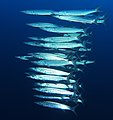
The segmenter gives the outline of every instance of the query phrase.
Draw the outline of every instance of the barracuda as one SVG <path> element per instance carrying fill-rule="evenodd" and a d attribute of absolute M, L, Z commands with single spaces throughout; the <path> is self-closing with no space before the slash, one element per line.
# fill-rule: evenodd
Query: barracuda
<path fill-rule="evenodd" d="M 52 15 L 54 11 L 50 10 L 27 10 L 23 11 L 20 11 L 26 14 L 33 15 Z"/>
<path fill-rule="evenodd" d="M 57 25 L 50 23 L 29 23 L 26 25 L 33 27 L 46 28 L 44 27 L 49 28 L 54 28 L 59 27 Z"/>
<path fill-rule="evenodd" d="M 76 60 L 75 65 L 82 65 L 91 64 L 95 62 L 95 61 L 82 60 L 81 61 L 77 61 Z"/>
<path fill-rule="evenodd" d="M 67 60 L 65 59 L 60 57 L 60 56 L 50 53 L 38 53 L 38 52 L 34 54 L 32 53 L 30 54 L 29 52 L 29 56 L 30 55 L 33 57 L 40 59 L 53 60 Z"/>
<path fill-rule="evenodd" d="M 39 92 L 47 93 L 52 94 L 57 94 L 62 95 L 73 96 L 74 94 L 74 92 L 67 90 L 54 88 L 33 88 L 33 90 L 35 90 Z"/>
<path fill-rule="evenodd" d="M 70 73 L 63 71 L 50 68 L 38 67 L 31 67 L 30 70 L 32 70 L 36 72 L 43 73 L 47 74 L 56 75 L 66 76 L 70 74 Z"/>
<path fill-rule="evenodd" d="M 86 18 L 82 17 L 74 16 L 54 16 L 54 17 L 59 19 L 73 22 L 77 22 L 85 24 L 91 24 L 96 23 L 96 19 L 88 18 L 84 17 Z"/>
<path fill-rule="evenodd" d="M 45 47 L 50 48 L 56 48 L 54 49 L 63 48 L 78 48 L 83 47 L 85 46 L 81 43 L 77 43 L 73 42 L 69 43 L 56 43 L 58 44 L 54 43 L 46 43 L 32 42 L 24 42 L 25 44 L 33 46 Z"/>
<path fill-rule="evenodd" d="M 42 81 L 46 80 L 50 81 L 48 80 L 53 81 L 61 81 L 59 80 L 64 81 L 68 80 L 67 79 L 67 77 L 64 77 L 52 75 L 42 75 L 32 74 L 28 76 L 27 77 L 38 80 L 44 80 Z"/>
<path fill-rule="evenodd" d="M 67 105 L 56 102 L 48 101 L 44 101 L 40 102 L 35 102 L 36 104 L 46 107 L 58 109 L 65 110 L 67 110 L 72 111 L 76 116 L 76 114 L 75 110 L 78 105 L 71 107 Z"/>
<path fill-rule="evenodd" d="M 99 8 L 98 8 L 90 10 L 67 10 L 56 12 L 53 13 L 56 15 L 64 15 L 77 16 L 83 16 L 96 13 L 101 11 L 99 11 Z"/>
<path fill-rule="evenodd" d="M 63 35 L 66 37 L 76 37 L 80 38 L 85 36 L 89 36 L 89 34 L 87 33 L 68 33 Z"/>
<path fill-rule="evenodd" d="M 65 89 L 69 89 L 67 88 L 72 89 L 74 88 L 74 85 L 71 84 L 67 85 L 69 84 L 65 85 L 67 84 L 55 83 L 56 84 L 52 83 L 37 83 L 34 85 L 37 85 L 43 87 L 52 88 Z"/>
<path fill-rule="evenodd" d="M 56 100 L 67 100 L 71 101 L 72 99 L 70 97 L 64 96 L 61 97 L 59 96 L 54 97 L 56 96 L 50 96 L 38 95 L 34 95 L 35 97 L 43 99 Z M 73 102 L 78 103 L 83 103 L 83 101 L 82 100 L 78 98 L 75 102 L 74 100 Z M 78 96 L 77 95 L 77 97 L 78 97 Z M 74 99 L 74 98 L 73 97 L 73 99 Z"/>
<path fill-rule="evenodd" d="M 32 56 L 16 56 L 16 58 L 23 60 L 30 60 L 28 59 L 33 57 Z"/>
<path fill-rule="evenodd" d="M 72 61 L 58 60 L 40 60 L 38 61 L 31 61 L 32 63 L 37 65 L 44 66 L 49 66 L 47 67 L 52 66 L 61 66 L 70 65 L 74 65 Z"/>
<path fill-rule="evenodd" d="M 90 51 L 91 51 L 91 48 L 87 49 L 89 48 L 79 48 L 79 51 L 83 52 L 87 51 L 85 52 Z"/>
<path fill-rule="evenodd" d="M 67 37 L 63 36 L 65 37 L 53 37 L 41 38 L 33 37 L 29 37 L 29 39 L 34 40 L 48 42 L 57 42 L 55 43 L 60 42 L 67 42 L 76 41 L 80 41 L 80 38 L 75 36 L 76 37 L 72 36 L 74 37 Z"/>
<path fill-rule="evenodd" d="M 54 52 L 56 53 L 43 53 L 42 54 L 46 55 L 47 54 L 47 56 L 50 54 L 51 57 L 52 55 L 54 61 L 54 56 L 56 57 L 63 58 L 62 60 L 66 60 L 64 59 L 68 57 L 68 54 L 60 53 L 56 52 L 58 53 Z M 33 56 L 41 54 L 41 51 L 40 53 L 38 52 L 34 52 L 36 53 L 29 53 L 27 54 Z M 45 56 L 42 56 L 42 59 L 45 59 Z M 48 58 L 46 59 L 52 59 L 50 58 L 46 57 Z M 48 52 L 48 51 L 47 50 L 47 52 Z"/>
<path fill-rule="evenodd" d="M 82 33 L 86 33 L 86 30 L 81 28 L 76 28 L 62 27 L 41 27 L 39 28 L 45 31 L 56 33 L 75 33 L 79 32 Z"/>

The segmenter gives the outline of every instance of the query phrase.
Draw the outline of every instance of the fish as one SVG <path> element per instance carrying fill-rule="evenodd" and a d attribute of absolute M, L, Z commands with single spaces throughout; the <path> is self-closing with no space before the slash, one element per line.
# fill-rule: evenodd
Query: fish
<path fill-rule="evenodd" d="M 91 48 L 79 48 L 79 51 L 83 52 L 90 51 L 91 51 Z"/>
<path fill-rule="evenodd" d="M 48 53 L 44 53 L 39 52 L 35 53 L 31 53 L 30 55 L 30 53 L 28 54 L 35 58 L 41 59 L 52 60 L 67 60 L 65 59 L 61 57 L 60 58 L 60 54 L 59 56 L 56 54 Z"/>
<path fill-rule="evenodd" d="M 64 54 L 64 53 L 58 53 L 58 52 L 55 52 L 55 53 L 43 53 L 43 52 L 28 53 L 28 55 L 34 56 L 35 57 L 35 55 L 39 55 L 40 56 L 40 54 L 42 54 L 42 56 L 40 57 L 40 60 L 42 58 L 42 59 L 48 59 L 48 60 L 52 60 L 53 57 L 53 60 L 54 60 L 54 56 L 55 56 L 55 60 L 56 60 L 56 57 L 59 57 L 59 59 L 65 60 L 68 57 L 68 54 Z M 52 56 L 52 58 L 49 58 L 47 56 L 49 56 L 49 57 Z M 45 58 L 44 56 L 46 56 Z M 45 49 L 46 52 L 46 49 Z M 43 56 L 43 55 L 45 55 Z M 48 49 L 47 50 L 48 50 Z M 50 56 L 49 55 L 50 55 Z M 38 56 L 37 57 L 38 57 Z M 46 58 L 47 57 L 47 58 Z M 63 59 L 62 59 L 63 58 Z"/>
<path fill-rule="evenodd" d="M 86 33 L 86 31 L 87 29 L 80 28 L 76 28 L 64 27 L 40 27 L 40 29 L 41 29 L 48 32 L 59 33 L 75 33 L 79 32 L 82 33 Z"/>
<path fill-rule="evenodd" d="M 86 29 L 73 27 L 73 28 L 68 27 L 64 27 L 60 26 L 50 23 L 29 23 L 26 25 L 33 27 L 37 27 L 45 31 L 57 33 L 78 33 L 76 32 L 86 33 Z"/>
<path fill-rule="evenodd" d="M 31 63 L 42 66 L 49 66 L 47 67 L 52 66 L 61 66 L 70 65 L 74 65 L 72 61 L 67 61 L 69 60 L 65 61 L 67 60 L 40 60 L 38 61 L 31 61 Z"/>
<path fill-rule="evenodd" d="M 42 81 L 43 83 L 43 81 L 47 82 L 51 81 L 52 82 L 59 82 L 63 81 L 64 82 L 65 80 L 65 83 L 69 83 L 69 82 L 74 84 L 75 82 L 76 84 L 76 80 L 72 79 L 68 79 L 67 77 L 64 77 L 52 75 L 39 75 L 27 73 L 25 74 L 28 74 L 27 77 L 33 79 L 40 81 Z"/>
<path fill-rule="evenodd" d="M 59 80 L 66 81 L 67 79 L 67 77 L 64 77 L 52 75 L 45 75 L 41 74 L 43 75 L 32 74 L 28 76 L 27 77 L 38 80 L 44 80 L 42 81 L 46 80 L 50 81 L 48 80 L 53 81 L 61 81 Z"/>
<path fill-rule="evenodd" d="M 15 57 L 22 60 L 26 60 L 24 61 L 29 60 L 29 58 L 33 57 L 31 56 L 17 56 Z"/>
<path fill-rule="evenodd" d="M 20 12 L 31 15 L 45 15 L 43 16 L 47 15 L 51 15 L 55 12 L 51 10 L 25 10 Z"/>
<path fill-rule="evenodd" d="M 66 100 L 70 100 L 70 97 L 64 96 L 59 97 L 61 96 L 50 96 L 38 95 L 33 95 L 36 97 L 43 99 L 47 99 L 58 100 L 62 100 L 62 99 Z"/>
<path fill-rule="evenodd" d="M 105 20 L 103 19 L 97 19 L 96 22 L 96 24 L 104 24 L 105 22 Z"/>
<path fill-rule="evenodd" d="M 74 97 L 72 100 L 71 97 L 65 96 L 52 96 L 38 95 L 34 95 L 34 97 L 41 98 L 42 99 L 55 100 L 64 100 L 68 101 L 66 100 L 72 101 L 76 103 L 83 103 L 83 101 L 81 99 L 77 98 L 77 101 L 73 101 Z"/>
<path fill-rule="evenodd" d="M 72 22 L 76 22 L 86 24 L 91 24 L 96 23 L 96 19 L 83 17 L 77 16 L 62 16 L 56 15 L 58 16 L 54 16 L 54 17 L 59 19 L 68 21 Z"/>
<path fill-rule="evenodd" d="M 33 27 L 46 28 L 54 28 L 59 27 L 57 25 L 50 23 L 45 23 L 40 22 L 36 23 L 29 23 L 26 25 Z"/>
<path fill-rule="evenodd" d="M 83 60 L 79 61 L 75 61 L 75 65 L 82 65 L 91 64 L 95 62 L 95 61 Z"/>
<path fill-rule="evenodd" d="M 88 33 L 66 33 L 62 35 L 65 37 L 74 37 L 81 38 L 85 36 L 88 36 Z"/>
<path fill-rule="evenodd" d="M 100 12 L 99 8 L 95 8 L 97 9 L 87 10 L 63 10 L 58 12 L 54 12 L 54 15 L 58 15 L 71 16 L 85 16 L 90 14 L 94 14 Z"/>
<path fill-rule="evenodd" d="M 67 90 L 55 88 L 46 88 L 42 87 L 40 88 L 33 88 L 33 90 L 40 92 L 51 94 L 65 95 L 69 96 L 73 96 L 74 94 L 74 92 Z"/>
<path fill-rule="evenodd" d="M 31 67 L 30 70 L 32 70 L 36 72 L 47 74 L 56 75 L 66 76 L 70 74 L 71 73 L 63 71 L 50 68 L 40 67 Z"/>
<path fill-rule="evenodd" d="M 68 54 L 60 53 L 56 52 L 58 53 L 53 53 L 56 55 L 61 58 L 67 59 L 69 55 Z"/>
<path fill-rule="evenodd" d="M 37 83 L 34 85 L 39 86 L 48 88 L 52 88 L 65 89 L 73 89 L 74 87 L 74 85 L 73 84 L 69 84 L 65 85 L 67 84 L 57 83 Z"/>
<path fill-rule="evenodd" d="M 78 105 L 71 107 L 67 105 L 56 102 L 50 101 L 41 101 L 39 102 L 34 102 L 38 105 L 40 105 L 44 107 L 55 108 L 56 109 L 67 110 L 72 111 L 76 116 L 76 114 L 75 110 Z"/>
<path fill-rule="evenodd" d="M 56 42 L 54 43 L 62 42 L 60 43 L 65 42 L 69 42 L 76 41 L 80 41 L 80 38 L 75 36 L 76 37 L 72 36 L 74 37 L 68 37 L 62 36 L 64 37 L 52 37 L 42 38 L 32 37 L 28 37 L 29 39 L 34 40 L 48 42 Z"/>
<path fill-rule="evenodd" d="M 62 48 L 72 48 L 70 49 L 75 48 L 79 48 L 84 47 L 84 44 L 80 43 L 70 42 L 72 43 L 42 43 L 36 42 L 32 41 L 34 42 L 24 42 L 25 44 L 33 46 L 36 46 L 49 48 L 53 48 L 57 49 Z"/>

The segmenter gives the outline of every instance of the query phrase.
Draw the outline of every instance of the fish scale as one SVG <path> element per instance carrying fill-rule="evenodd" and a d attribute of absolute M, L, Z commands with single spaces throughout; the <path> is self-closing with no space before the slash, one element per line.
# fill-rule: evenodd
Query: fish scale
<path fill-rule="evenodd" d="M 92 60 L 88 60 L 87 53 L 88 53 L 92 50 L 89 46 L 89 42 L 87 42 L 88 37 L 91 36 L 92 32 L 88 32 L 87 28 L 81 26 L 81 23 L 90 25 L 91 24 L 100 24 L 104 23 L 104 15 L 99 15 L 100 12 L 98 7 L 97 9 L 85 10 L 64 10 L 60 11 L 46 10 L 25 10 L 21 12 L 28 15 L 35 15 L 50 16 L 56 18 L 54 19 L 64 20 L 70 22 L 74 22 L 80 24 L 80 25 L 75 26 L 77 25 L 73 24 L 73 27 L 60 25 L 53 23 L 44 22 L 28 23 L 27 25 L 34 28 L 38 28 L 46 32 L 55 33 L 59 34 L 55 36 L 44 37 L 36 36 L 28 37 L 28 41 L 26 41 L 24 43 L 31 46 L 35 46 L 35 48 L 41 48 L 40 51 L 38 50 L 32 53 L 29 53 L 25 56 L 16 56 L 16 58 L 27 61 L 31 63 L 32 63 L 32 67 L 30 67 L 27 73 L 27 77 L 35 80 L 35 84 L 33 90 L 35 90 L 36 91 L 34 97 L 38 98 L 36 104 L 45 107 L 71 111 L 76 114 L 75 110 L 78 105 L 78 104 L 83 103 L 83 100 L 81 95 L 82 91 L 82 87 L 80 79 L 86 65 L 94 63 L 94 61 Z M 97 15 L 96 13 L 98 13 L 98 17 Z"/>

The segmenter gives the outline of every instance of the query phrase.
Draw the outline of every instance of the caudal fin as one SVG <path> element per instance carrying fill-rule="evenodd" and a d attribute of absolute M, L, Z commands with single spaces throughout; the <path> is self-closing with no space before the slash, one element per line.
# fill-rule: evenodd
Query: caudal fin
<path fill-rule="evenodd" d="M 100 6 L 96 8 L 95 11 L 98 12 L 104 12 L 100 10 L 101 7 Z"/>
<path fill-rule="evenodd" d="M 77 112 L 76 114 L 76 109 L 78 106 L 78 104 L 76 105 L 72 107 L 71 106 L 71 110 L 78 118 Z"/>

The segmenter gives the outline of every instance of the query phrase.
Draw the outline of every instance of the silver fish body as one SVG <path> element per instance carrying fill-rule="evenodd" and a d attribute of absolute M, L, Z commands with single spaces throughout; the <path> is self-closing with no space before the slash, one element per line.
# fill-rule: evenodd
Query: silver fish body
<path fill-rule="evenodd" d="M 70 74 L 70 73 L 63 71 L 50 68 L 38 67 L 31 67 L 30 69 L 36 72 L 47 74 L 53 75 L 57 75 L 66 76 Z"/>
<path fill-rule="evenodd" d="M 67 110 L 71 111 L 75 114 L 76 114 L 75 110 L 77 106 L 77 105 L 73 107 L 71 107 L 67 105 L 56 102 L 48 101 L 44 101 L 40 102 L 35 102 L 35 103 L 44 107 L 55 108 L 56 109 Z"/>
<path fill-rule="evenodd" d="M 69 96 L 73 96 L 74 94 L 74 92 L 67 90 L 55 88 L 47 88 L 41 87 L 43 88 L 32 88 L 35 90 L 39 92 L 47 93 L 52 94 L 65 95 Z"/>
<path fill-rule="evenodd" d="M 87 32 L 83 29 L 81 28 L 76 28 L 62 27 L 40 27 L 40 29 L 41 29 L 48 32 L 59 33 L 77 33 L 78 32 L 83 33 Z"/>
<path fill-rule="evenodd" d="M 87 10 L 65 10 L 57 12 L 55 12 L 55 15 L 64 15 L 67 16 L 65 15 L 70 16 L 83 16 L 96 13 L 99 12 L 99 8 L 95 8 L 97 9 Z"/>
<path fill-rule="evenodd" d="M 82 65 L 91 64 L 95 62 L 93 61 L 86 60 L 82 60 L 80 61 L 76 61 L 76 63 L 74 64 L 78 65 Z"/>
<path fill-rule="evenodd" d="M 65 81 L 65 83 L 69 83 L 70 81 L 70 85 L 72 82 L 72 84 L 76 83 L 76 80 L 71 79 L 67 80 L 69 79 L 66 77 L 57 76 L 53 75 L 37 75 L 33 74 L 33 76 L 31 73 L 31 76 L 28 72 L 29 75 L 27 77 L 29 78 L 43 82 L 45 81 L 46 82 L 58 82 Z"/>
<path fill-rule="evenodd" d="M 75 16 L 53 16 L 59 19 L 68 21 L 81 23 L 86 24 L 92 24 L 96 22 L 96 19 L 87 18 Z"/>
<path fill-rule="evenodd" d="M 68 57 L 68 54 L 64 54 L 65 53 L 55 52 L 55 53 L 44 53 L 44 52 L 35 52 L 35 53 L 28 53 L 29 56 L 35 57 L 36 55 L 39 55 L 39 57 L 40 59 L 56 60 L 56 57 L 60 57 L 58 58 L 58 61 L 59 59 L 61 60 L 62 59 L 62 60 L 65 60 Z M 40 55 L 43 55 L 40 57 Z M 50 56 L 53 56 L 50 58 Z M 54 58 L 55 55 L 55 58 Z M 45 56 L 47 56 L 45 57 Z M 50 49 L 49 49 L 50 50 Z M 37 57 L 38 57 L 38 56 Z M 47 58 L 46 58 L 47 57 Z M 49 57 L 49 58 L 48 58 Z"/>
<path fill-rule="evenodd" d="M 33 57 L 40 59 L 53 60 L 65 60 L 65 59 L 55 54 L 49 53 L 43 53 L 39 52 L 38 54 L 38 52 L 36 53 L 32 54 L 34 53 L 28 54 L 31 55 Z"/>
<path fill-rule="evenodd" d="M 60 83 L 36 83 L 36 85 L 43 87 L 55 88 L 62 89 L 69 89 L 67 88 L 72 89 L 74 88 L 74 85 L 70 84 L 68 85 Z"/>
<path fill-rule="evenodd" d="M 81 43 L 77 43 L 73 42 L 69 43 L 45 43 L 31 42 L 24 42 L 25 44 L 33 46 L 37 46 L 51 48 L 56 48 L 54 49 L 63 48 L 78 48 L 83 47 L 85 46 Z"/>
<path fill-rule="evenodd" d="M 40 22 L 36 23 L 28 23 L 27 25 L 32 27 L 45 28 L 54 28 L 59 27 L 57 25 L 50 23 L 43 23 Z"/>
<path fill-rule="evenodd" d="M 31 62 L 37 65 L 44 66 L 49 66 L 47 67 L 52 66 L 61 66 L 70 65 L 74 65 L 72 61 L 60 60 L 41 60 L 37 61 L 33 61 Z"/>
<path fill-rule="evenodd" d="M 26 14 L 33 15 L 52 15 L 54 11 L 50 10 L 27 10 L 23 11 L 20 11 Z"/>
<path fill-rule="evenodd" d="M 83 52 L 87 51 L 91 51 L 91 48 L 79 48 L 79 51 Z"/>
<path fill-rule="evenodd" d="M 33 57 L 31 56 L 16 56 L 16 58 L 23 60 L 29 60 L 29 58 Z"/>
<path fill-rule="evenodd" d="M 72 100 L 70 97 L 66 96 L 61 96 L 63 97 L 57 96 L 50 96 L 38 95 L 34 95 L 35 97 L 43 99 L 54 100 L 64 100 L 68 101 L 66 100 L 72 101 L 76 103 L 83 103 L 83 101 L 81 99 L 77 98 L 77 101 L 73 101 L 74 97 Z"/>
<path fill-rule="evenodd" d="M 29 39 L 34 40 L 42 41 L 47 42 L 56 42 L 54 43 L 61 42 L 69 42 L 76 41 L 80 41 L 78 37 L 74 36 L 76 37 L 67 37 L 63 36 L 65 37 L 53 37 L 41 38 L 33 37 L 29 37 Z"/>
<path fill-rule="evenodd" d="M 44 80 L 50 81 L 48 80 L 53 81 L 61 81 L 59 80 L 64 81 L 62 80 L 66 81 L 67 79 L 67 77 L 64 77 L 52 75 L 40 75 L 32 74 L 34 75 L 29 75 L 28 77 L 33 79 L 45 81 Z"/>

